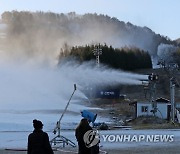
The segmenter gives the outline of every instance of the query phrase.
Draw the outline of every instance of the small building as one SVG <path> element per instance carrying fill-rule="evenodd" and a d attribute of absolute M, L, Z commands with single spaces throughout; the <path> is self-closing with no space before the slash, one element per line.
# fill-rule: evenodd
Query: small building
<path fill-rule="evenodd" d="M 157 106 L 157 112 L 155 113 L 157 117 L 164 119 L 170 120 L 168 119 L 170 119 L 171 107 L 170 101 L 166 99 L 161 97 L 156 100 Z M 154 115 L 152 111 L 153 110 L 151 102 L 147 102 L 149 101 L 145 102 L 134 102 L 129 104 L 132 105 L 135 107 L 135 117 L 144 116 L 152 116 Z"/>

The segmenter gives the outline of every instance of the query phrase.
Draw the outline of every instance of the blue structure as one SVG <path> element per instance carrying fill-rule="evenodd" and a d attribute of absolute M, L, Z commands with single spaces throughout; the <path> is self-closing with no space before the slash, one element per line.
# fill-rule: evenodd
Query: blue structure
<path fill-rule="evenodd" d="M 96 119 L 97 115 L 98 114 L 95 114 L 87 110 L 83 110 L 81 113 L 82 117 L 86 118 L 88 121 L 93 123 L 93 125 Z"/>
<path fill-rule="evenodd" d="M 120 92 L 120 90 L 118 89 L 96 89 L 96 93 L 95 97 L 98 98 L 114 99 L 115 99 L 119 98 Z"/>

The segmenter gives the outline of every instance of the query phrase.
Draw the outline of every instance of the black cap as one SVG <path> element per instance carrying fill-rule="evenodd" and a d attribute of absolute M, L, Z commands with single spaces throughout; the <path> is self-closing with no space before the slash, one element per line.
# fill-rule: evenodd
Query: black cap
<path fill-rule="evenodd" d="M 35 119 L 33 121 L 33 127 L 36 129 L 42 129 L 43 125 L 44 124 L 40 121 Z"/>

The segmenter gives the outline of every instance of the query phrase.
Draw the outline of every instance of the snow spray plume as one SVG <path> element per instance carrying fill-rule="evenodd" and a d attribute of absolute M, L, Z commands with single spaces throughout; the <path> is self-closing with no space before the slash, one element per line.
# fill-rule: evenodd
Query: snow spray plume
<path fill-rule="evenodd" d="M 177 51 L 177 47 L 173 46 L 175 45 L 164 44 L 160 44 L 158 47 L 158 49 L 157 54 L 159 58 L 163 60 L 167 63 L 172 62 L 174 62 L 174 59 L 173 54 Z"/>
<path fill-rule="evenodd" d="M 140 80 L 148 79 L 146 75 L 141 75 L 115 70 L 109 68 L 103 67 L 98 68 L 96 67 L 92 67 L 92 62 L 80 64 L 73 62 L 70 62 L 63 64 L 58 68 L 54 69 L 48 68 L 42 68 L 15 66 L 10 66 L 0 67 L 0 71 L 1 77 L 0 83 L 1 87 L 0 88 L 1 108 L 24 109 L 56 109 L 65 105 L 66 100 L 67 100 L 72 89 L 73 84 L 76 83 L 79 90 L 83 91 L 84 87 L 91 85 L 93 86 L 104 85 L 129 84 L 134 85 L 139 85 L 142 83 Z M 81 91 L 77 91 L 74 98 L 85 98 Z"/>
<path fill-rule="evenodd" d="M 62 71 L 66 77 L 66 78 L 77 83 L 81 86 L 85 86 L 94 85 L 92 86 L 99 85 L 114 85 L 118 84 L 127 85 L 141 85 L 142 82 L 139 80 L 146 80 L 148 76 L 144 75 L 136 74 L 113 69 L 101 65 L 101 67 L 93 67 L 95 62 L 94 61 L 88 62 L 84 62 L 83 64 L 79 64 L 74 61 L 72 63 L 72 61 L 61 65 L 60 67 L 60 71 Z"/>

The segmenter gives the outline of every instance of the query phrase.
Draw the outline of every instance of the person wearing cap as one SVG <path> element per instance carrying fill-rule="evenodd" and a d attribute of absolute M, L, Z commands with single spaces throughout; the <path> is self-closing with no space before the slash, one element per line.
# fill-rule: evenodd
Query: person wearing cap
<path fill-rule="evenodd" d="M 27 154 L 54 154 L 54 153 L 50 145 L 49 141 L 49 137 L 47 133 L 42 131 L 43 125 L 41 121 L 35 119 L 34 121 L 33 119 L 33 125 L 34 129 L 33 133 L 29 134 L 28 139 L 28 145 Z"/>

